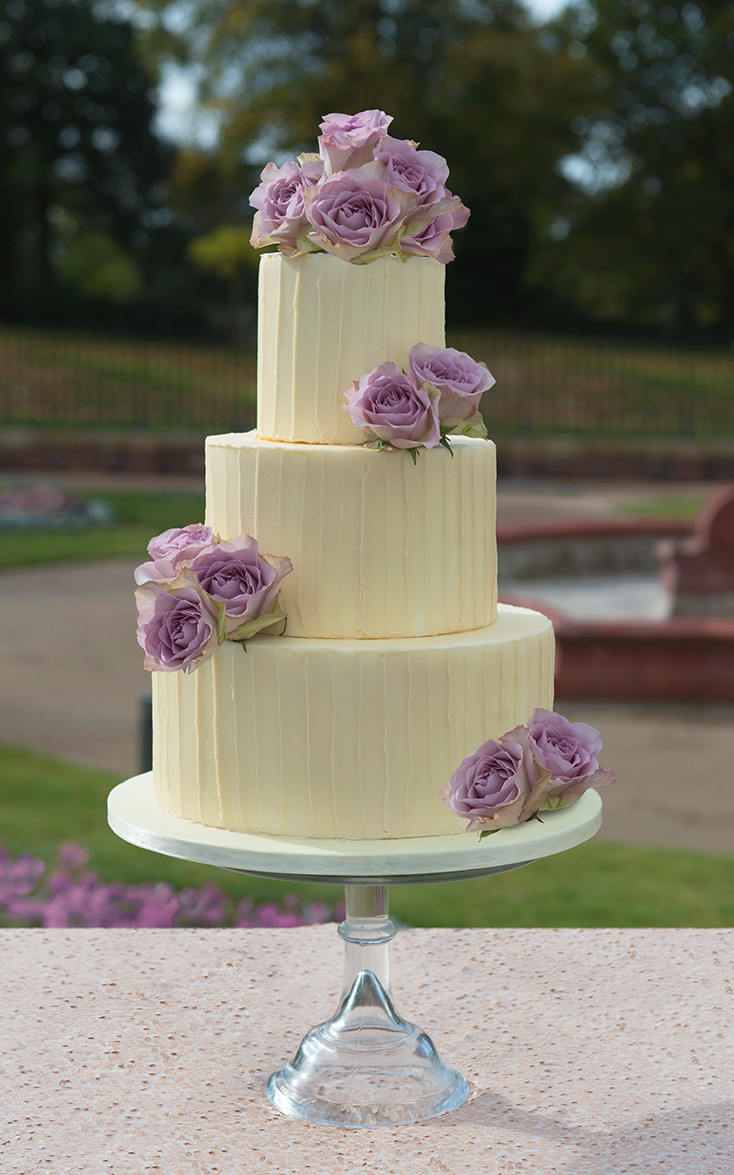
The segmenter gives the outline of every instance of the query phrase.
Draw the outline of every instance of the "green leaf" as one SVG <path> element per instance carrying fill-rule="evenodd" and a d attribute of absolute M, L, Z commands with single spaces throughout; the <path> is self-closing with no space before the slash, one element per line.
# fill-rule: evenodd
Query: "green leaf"
<path fill-rule="evenodd" d="M 226 638 L 226 605 L 224 601 L 217 600 L 210 596 L 210 600 L 215 607 L 217 612 L 217 639 L 220 646 Z"/>
<path fill-rule="evenodd" d="M 231 641 L 243 643 L 251 638 L 261 631 L 287 619 L 277 599 L 276 605 L 273 611 L 247 621 L 231 632 L 225 639 Z"/>

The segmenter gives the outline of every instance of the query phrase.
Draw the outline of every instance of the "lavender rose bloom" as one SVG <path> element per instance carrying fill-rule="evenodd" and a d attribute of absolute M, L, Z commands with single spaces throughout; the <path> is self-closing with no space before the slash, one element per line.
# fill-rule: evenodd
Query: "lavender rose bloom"
<path fill-rule="evenodd" d="M 386 133 L 393 118 L 381 111 L 372 109 L 352 115 L 337 113 L 327 114 L 320 125 L 319 147 L 327 175 L 349 168 L 358 167 L 374 158 L 374 149 Z"/>
<path fill-rule="evenodd" d="M 469 217 L 469 210 L 456 199 L 459 204 L 460 212 L 440 212 L 440 204 L 433 210 L 436 214 L 425 224 L 425 213 L 432 209 L 424 210 L 422 218 L 417 217 L 405 225 L 405 231 L 400 240 L 401 251 L 409 255 L 429 256 L 442 263 L 446 264 L 454 259 L 451 232 L 465 225 Z"/>
<path fill-rule="evenodd" d="M 258 541 L 248 536 L 243 536 L 227 542 L 223 542 L 195 559 L 192 569 L 205 592 L 224 605 L 226 635 L 228 639 L 244 639 L 281 619 L 283 615 L 277 603 L 277 597 L 283 579 L 293 568 L 288 558 L 266 558 L 258 553 Z"/>
<path fill-rule="evenodd" d="M 390 361 L 381 365 L 355 383 L 352 390 L 345 395 L 345 407 L 355 425 L 367 429 L 376 437 L 399 449 L 407 449 L 419 447 L 432 448 L 439 444 L 441 439 L 437 408 L 438 394 L 434 389 L 420 389 Z"/>
<path fill-rule="evenodd" d="M 439 418 L 444 427 L 477 418 L 481 395 L 496 382 L 483 363 L 478 363 L 467 354 L 452 348 L 442 348 L 425 344 L 417 344 L 411 348 L 409 355 L 408 373 L 419 386 L 426 381 L 440 391 Z"/>
<path fill-rule="evenodd" d="M 311 226 L 308 238 L 312 245 L 349 260 L 380 250 L 389 251 L 395 247 L 400 226 L 404 218 L 408 200 L 416 200 L 406 196 L 402 202 L 389 192 L 386 183 L 379 176 L 381 165 L 372 164 L 358 170 L 338 172 L 318 185 L 304 190 L 306 216 Z"/>
<path fill-rule="evenodd" d="M 173 563 L 159 559 L 139 565 L 134 572 L 134 580 L 137 585 L 153 582 L 163 585 L 172 585 L 179 575 L 179 570 Z"/>
<path fill-rule="evenodd" d="M 544 799 L 543 807 L 550 808 L 568 806 L 589 788 L 616 782 L 613 771 L 601 768 L 597 759 L 602 747 L 602 740 L 598 731 L 593 727 L 584 723 L 572 723 L 563 716 L 537 707 L 528 723 L 531 750 L 537 761 L 552 773 Z"/>
<path fill-rule="evenodd" d="M 442 800 L 456 814 L 468 819 L 466 830 L 492 831 L 527 821 L 540 809 L 545 787 L 550 777 L 550 771 L 541 767 L 531 752 L 529 731 L 520 727 L 499 741 L 489 740 L 476 751 L 465 758 L 440 794 Z"/>
<path fill-rule="evenodd" d="M 214 545 L 215 540 L 211 528 L 202 524 L 191 524 L 181 528 L 172 528 L 151 539 L 146 548 L 154 561 L 171 564 L 175 567 L 189 566 L 198 554 Z"/>
<path fill-rule="evenodd" d="M 449 172 L 445 159 L 436 153 L 428 150 L 418 150 L 412 142 L 405 140 L 398 140 L 386 134 L 375 152 L 375 159 L 385 166 L 387 187 L 395 188 L 414 193 L 418 198 L 419 205 L 432 204 L 446 195 L 446 182 Z"/>
<path fill-rule="evenodd" d="M 261 173 L 261 184 L 250 194 L 250 205 L 257 209 L 253 224 L 251 243 L 256 249 L 275 242 L 287 252 L 296 248 L 299 236 L 309 227 L 305 215 L 303 195 L 304 188 L 316 184 L 323 176 L 323 163 L 317 158 L 304 157 L 302 162 L 288 161 L 279 168 L 273 163 L 268 163 Z"/>
<path fill-rule="evenodd" d="M 223 637 L 221 619 L 223 610 L 203 592 L 191 570 L 185 569 L 180 573 L 173 590 L 153 582 L 145 583 L 136 590 L 135 595 L 138 612 L 137 640 L 145 652 L 144 667 L 149 670 L 165 671 L 192 670 L 213 653 Z"/>

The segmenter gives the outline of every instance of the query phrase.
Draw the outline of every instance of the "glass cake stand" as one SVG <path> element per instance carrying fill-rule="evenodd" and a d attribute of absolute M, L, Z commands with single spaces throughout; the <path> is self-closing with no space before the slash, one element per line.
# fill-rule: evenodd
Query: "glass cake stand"
<path fill-rule="evenodd" d="M 345 886 L 346 917 L 337 930 L 344 943 L 344 983 L 335 1016 L 306 1033 L 292 1061 L 269 1078 L 265 1091 L 271 1103 L 286 1115 L 322 1124 L 354 1128 L 389 1126 L 432 1118 L 463 1105 L 469 1093 L 465 1079 L 441 1059 L 428 1035 L 396 1012 L 390 988 L 389 945 L 397 930 L 387 914 L 389 885 L 470 879 L 505 872 L 578 845 L 593 836 L 601 824 L 601 801 L 595 791 L 586 792 L 574 805 L 479 841 L 476 833 L 387 841 L 332 841 L 256 835 L 206 827 L 162 811 L 153 799 L 152 772 L 119 784 L 108 797 L 108 821 L 113 831 L 129 843 L 166 855 L 244 873 L 292 881 L 337 883 Z"/>

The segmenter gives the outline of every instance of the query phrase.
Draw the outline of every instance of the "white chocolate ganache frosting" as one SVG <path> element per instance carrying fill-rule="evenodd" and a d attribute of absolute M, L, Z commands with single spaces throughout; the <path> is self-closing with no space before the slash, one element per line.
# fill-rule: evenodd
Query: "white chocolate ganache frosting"
<path fill-rule="evenodd" d="M 452 455 L 439 446 L 411 454 L 365 447 L 366 436 L 343 408 L 345 391 L 386 361 L 404 370 L 415 344 L 444 347 L 444 265 L 429 257 L 382 257 L 362 265 L 320 252 L 291 257 L 278 253 L 261 257 L 257 432 L 208 438 L 206 522 L 222 540 L 253 535 L 262 553 L 290 559 L 294 569 L 283 580 L 279 598 L 288 621 L 284 635 L 274 628 L 240 645 L 226 640 L 192 672 L 153 672 L 153 774 L 156 801 L 167 811 L 207 825 L 274 835 L 361 840 L 461 833 L 465 825 L 442 803 L 439 793 L 467 754 L 527 720 L 535 707 L 553 705 L 553 634 L 550 622 L 537 612 L 497 605 L 494 444 L 478 437 L 451 436 Z"/>
<path fill-rule="evenodd" d="M 258 325 L 257 432 L 265 439 L 335 444 L 361 444 L 365 438 L 344 409 L 344 395 L 354 382 L 387 360 L 405 368 L 411 346 L 419 342 L 442 347 L 445 343 L 444 283 L 445 266 L 428 257 L 414 257 L 404 261 L 390 255 L 366 264 L 352 264 L 330 254 L 313 253 L 293 258 L 277 253 L 262 255 L 260 262 Z"/>
<path fill-rule="evenodd" d="M 550 621 L 534 611 L 501 605 L 496 623 L 474 632 L 438 637 L 372 641 L 316 640 L 265 635 L 251 641 L 247 651 L 227 642 L 193 674 L 154 673 L 154 712 L 155 798 L 163 808 L 206 825 L 277 835 L 372 839 L 435 835 L 463 831 L 463 824 L 441 803 L 438 792 L 464 757 L 494 733 L 499 735 L 527 717 L 535 706 L 550 706 L 553 688 L 553 636 Z"/>
<path fill-rule="evenodd" d="M 359 446 L 298 445 L 264 441 L 255 432 L 207 438 L 207 522 L 225 540 L 241 534 L 256 535 L 263 553 L 288 552 L 294 571 L 282 582 L 281 603 L 288 618 L 287 635 L 334 638 L 414 637 L 484 628 L 495 620 L 497 592 L 495 526 L 495 446 L 489 441 L 463 437 L 453 438 L 453 456 L 441 447 L 423 453 L 415 465 L 405 452 L 383 452 Z"/>

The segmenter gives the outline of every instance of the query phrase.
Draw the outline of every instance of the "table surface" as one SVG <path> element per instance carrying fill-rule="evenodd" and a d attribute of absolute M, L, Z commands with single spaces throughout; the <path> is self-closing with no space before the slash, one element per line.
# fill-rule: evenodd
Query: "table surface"
<path fill-rule="evenodd" d="M 400 933 L 392 946 L 393 990 L 399 1012 L 427 1029 L 444 1058 L 461 1070 L 471 1084 L 470 1101 L 455 1113 L 421 1124 L 367 1132 L 327 1128 L 283 1118 L 263 1097 L 266 1076 L 291 1057 L 304 1031 L 334 1012 L 341 979 L 341 944 L 332 925 L 284 930 L 8 930 L 0 932 L 0 996 L 4 1012 L 0 1046 L 1 1097 L 0 1168 L 4 1175 L 144 1175 L 156 1171 L 171 1175 L 380 1175 L 398 1169 L 406 1175 L 648 1175 L 730 1175 L 734 1167 L 734 1051 L 732 1047 L 734 932 L 727 930 L 423 930 Z"/>

